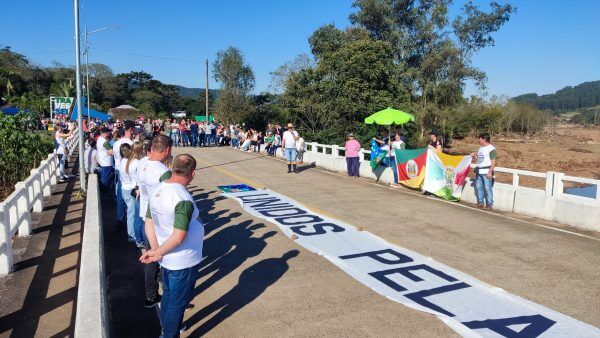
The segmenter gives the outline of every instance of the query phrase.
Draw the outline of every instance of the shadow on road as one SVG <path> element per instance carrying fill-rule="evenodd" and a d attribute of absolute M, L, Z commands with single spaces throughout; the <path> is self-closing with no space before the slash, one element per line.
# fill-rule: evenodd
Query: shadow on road
<path fill-rule="evenodd" d="M 211 318 L 202 324 L 192 332 L 188 333 L 192 337 L 203 336 L 219 324 L 260 296 L 268 287 L 272 285 L 284 275 L 289 269 L 288 261 L 299 254 L 299 250 L 291 250 L 277 258 L 271 258 L 265 259 L 251 266 L 243 271 L 239 278 L 237 285 L 218 299 L 190 317 L 187 322 L 187 326 L 191 327 L 202 319 L 214 314 Z M 220 264 L 217 260 L 216 264 Z"/>

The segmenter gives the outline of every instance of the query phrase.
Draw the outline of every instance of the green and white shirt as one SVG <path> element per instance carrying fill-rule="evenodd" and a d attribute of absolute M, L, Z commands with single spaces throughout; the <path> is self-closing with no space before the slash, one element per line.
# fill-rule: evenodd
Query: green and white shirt
<path fill-rule="evenodd" d="M 487 174 L 491 165 L 492 165 L 492 160 L 496 160 L 496 148 L 490 144 L 486 146 L 480 147 L 478 151 L 477 158 L 477 166 L 479 174 Z"/>
<path fill-rule="evenodd" d="M 192 267 L 200 263 L 202 258 L 202 254 L 204 231 L 204 227 L 202 223 L 199 219 L 199 212 L 194 202 L 192 197 L 183 185 L 176 183 L 161 182 L 150 197 L 146 217 L 153 220 L 156 235 L 159 246 L 167 241 L 175 229 L 186 231 L 187 235 L 181 244 L 165 255 L 159 263 L 163 267 L 170 270 L 179 270 Z"/>
<path fill-rule="evenodd" d="M 98 162 L 99 166 L 104 167 L 108 167 L 113 166 L 113 156 L 108 153 L 109 150 L 113 150 L 109 142 L 104 137 L 100 136 L 97 140 L 97 152 Z"/>
<path fill-rule="evenodd" d="M 140 217 L 145 217 L 147 213 L 147 208 L 149 197 L 162 181 L 168 179 L 171 175 L 171 173 L 165 165 L 158 161 L 144 160 L 142 159 L 138 165 L 138 186 L 140 190 Z"/>

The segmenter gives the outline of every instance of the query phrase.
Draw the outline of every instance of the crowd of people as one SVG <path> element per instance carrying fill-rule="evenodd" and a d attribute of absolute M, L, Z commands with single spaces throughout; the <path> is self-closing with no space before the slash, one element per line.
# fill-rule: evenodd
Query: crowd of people
<path fill-rule="evenodd" d="M 150 309 L 160 304 L 160 319 L 164 337 L 178 337 L 182 329 L 183 313 L 189 302 L 202 257 L 204 229 L 196 204 L 186 188 L 196 174 L 196 162 L 192 155 L 184 154 L 172 157 L 171 150 L 175 143 L 171 135 L 167 136 L 162 130 L 148 132 L 143 122 L 126 120 L 113 123 L 90 121 L 84 125 L 86 149 L 84 155 L 84 164 L 87 175 L 97 174 L 102 199 L 114 201 L 116 206 L 117 226 L 126 229 L 127 240 L 132 244 L 132 250 L 141 250 L 140 261 L 143 266 L 146 298 L 144 306 Z M 72 122 L 55 121 L 55 147 L 63 159 L 68 152 L 65 140 L 73 133 L 75 127 Z M 159 274 L 162 274 L 162 295 L 159 294 Z M 65 172 L 61 164 L 61 175 Z M 159 128 L 158 122 L 151 122 Z"/>
<path fill-rule="evenodd" d="M 176 337 L 182 329 L 183 313 L 189 301 L 202 256 L 203 228 L 196 205 L 185 188 L 195 176 L 196 162 L 192 155 L 184 154 L 171 158 L 171 147 L 202 147 L 229 146 L 246 151 L 261 152 L 274 157 L 279 147 L 285 156 L 289 173 L 298 172 L 297 164 L 301 163 L 305 147 L 304 140 L 290 123 L 284 128 L 279 125 L 268 125 L 264 133 L 252 129 L 244 130 L 238 125 L 225 126 L 214 122 L 144 120 L 105 122 L 95 120 L 85 121 L 82 125 L 85 136 L 84 169 L 87 175 L 97 174 L 102 198 L 115 201 L 117 225 L 126 229 L 127 240 L 132 243 L 132 249 L 142 250 L 140 261 L 143 265 L 146 298 L 144 306 L 150 309 L 160 303 L 160 317 L 164 337 Z M 54 120 L 55 132 L 55 148 L 61 159 L 61 179 L 67 180 L 73 176 L 66 175 L 64 162 L 69 152 L 65 141 L 75 131 L 75 123 L 62 120 Z M 159 293 L 158 276 L 162 273 L 162 297 Z"/>
<path fill-rule="evenodd" d="M 278 124 L 269 124 L 264 132 L 252 129 L 244 130 L 238 125 L 226 126 L 213 122 L 145 120 L 106 122 L 92 120 L 84 122 L 85 142 L 84 165 L 87 175 L 98 174 L 101 198 L 114 200 L 118 225 L 126 229 L 127 240 L 143 251 L 139 261 L 144 265 L 144 273 L 146 300 L 144 306 L 150 309 L 160 303 L 160 316 L 164 337 L 177 337 L 182 327 L 183 313 L 189 301 L 201 260 L 204 230 L 196 204 L 186 188 L 196 174 L 196 162 L 193 156 L 186 154 L 171 157 L 171 147 L 203 147 L 228 146 L 251 152 L 261 152 L 274 157 L 279 147 L 287 163 L 287 173 L 298 173 L 298 164 L 302 163 L 306 145 L 304 140 L 289 122 L 285 128 Z M 478 206 L 491 208 L 493 204 L 492 188 L 493 172 L 496 162 L 496 150 L 490 143 L 490 136 L 482 133 L 479 137 L 481 147 L 477 153 L 471 154 L 477 162 L 476 178 Z M 75 131 L 75 124 L 64 120 L 54 121 L 55 131 L 55 148 L 58 155 L 61 180 L 68 180 L 74 176 L 65 174 L 66 160 L 69 153 L 66 140 Z M 373 140 L 387 153 L 381 165 L 393 168 L 395 187 L 398 182 L 398 175 L 394 155 L 396 150 L 404 149 L 407 141 L 402 134 L 396 132 L 391 136 L 385 131 Z M 361 145 L 351 132 L 344 147 L 349 177 L 359 178 Z M 437 131 L 432 131 L 428 147 L 441 152 L 442 148 Z M 159 294 L 158 277 L 162 270 L 163 295 Z"/>

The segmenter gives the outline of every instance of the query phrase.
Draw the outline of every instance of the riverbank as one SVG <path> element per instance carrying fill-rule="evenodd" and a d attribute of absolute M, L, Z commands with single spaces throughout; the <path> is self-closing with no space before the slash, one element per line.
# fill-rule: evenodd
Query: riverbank
<path fill-rule="evenodd" d="M 492 137 L 492 143 L 496 146 L 498 155 L 498 166 L 541 172 L 555 171 L 564 173 L 571 176 L 600 179 L 600 127 L 585 127 L 578 125 L 558 125 L 547 127 L 542 132 L 533 136 L 513 135 Z M 477 151 L 479 146 L 477 138 L 466 138 L 462 140 L 453 140 L 452 147 L 448 153 L 461 154 L 467 154 Z M 527 178 L 523 183 L 536 187 L 543 183 L 541 179 Z M 510 183 L 511 177 L 507 175 L 497 174 L 498 181 Z"/>

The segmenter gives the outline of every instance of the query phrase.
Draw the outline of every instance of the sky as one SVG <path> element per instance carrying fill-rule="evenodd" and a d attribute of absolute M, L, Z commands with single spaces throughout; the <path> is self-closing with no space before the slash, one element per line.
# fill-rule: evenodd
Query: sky
<path fill-rule="evenodd" d="M 205 79 L 204 59 L 208 59 L 211 67 L 217 52 L 231 46 L 239 47 L 254 71 L 256 79 L 255 93 L 268 90 L 271 80 L 270 72 L 301 53 L 311 53 L 307 38 L 321 25 L 332 23 L 341 28 L 349 26 L 348 15 L 354 11 L 351 0 L 262 0 L 250 1 L 234 0 L 208 1 L 186 0 L 169 1 L 139 0 L 80 0 L 80 25 L 91 30 L 106 27 L 116 27 L 90 36 L 90 61 L 108 64 L 115 73 L 134 71 L 146 71 L 162 82 L 190 87 L 204 87 Z M 473 59 L 473 64 L 487 73 L 488 79 L 486 93 L 480 92 L 471 84 L 467 85 L 465 95 L 479 94 L 512 96 L 534 92 L 541 94 L 551 93 L 566 86 L 600 79 L 600 25 L 598 21 L 600 0 L 510 0 L 511 4 L 517 7 L 517 13 L 494 35 L 495 45 L 479 52 Z M 44 0 L 20 1 L 0 0 L 5 10 L 0 29 L 0 46 L 10 46 L 12 50 L 27 55 L 36 65 L 49 66 L 53 60 L 66 65 L 75 65 L 73 9 L 72 0 Z M 451 13 L 457 13 L 466 0 L 455 0 Z M 209 87 L 218 88 L 211 74 Z M 489 2 L 475 1 L 484 7 Z"/>

